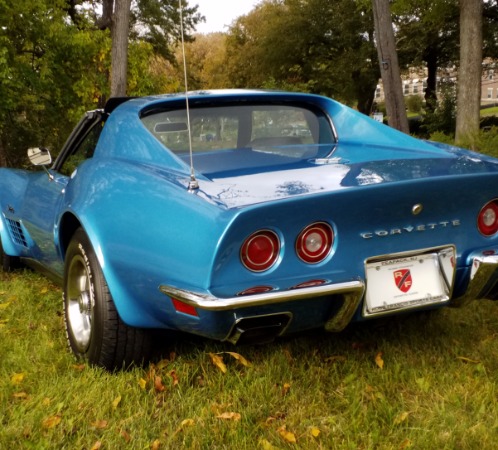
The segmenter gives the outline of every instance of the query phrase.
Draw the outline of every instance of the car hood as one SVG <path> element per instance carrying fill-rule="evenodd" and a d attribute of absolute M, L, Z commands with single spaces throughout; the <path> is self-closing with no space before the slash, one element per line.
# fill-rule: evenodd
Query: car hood
<path fill-rule="evenodd" d="M 200 195 L 211 201 L 228 208 L 237 208 L 259 203 L 294 197 L 390 183 L 403 183 L 420 181 L 426 179 L 466 176 L 475 176 L 498 171 L 498 161 L 489 157 L 454 147 L 438 144 L 420 142 L 421 149 L 415 149 L 384 147 L 372 145 L 346 144 L 337 145 L 329 158 L 302 160 L 296 163 L 255 167 L 248 165 L 241 170 L 234 170 L 230 164 L 218 163 L 216 170 L 207 168 L 202 173 L 205 178 L 200 180 Z"/>

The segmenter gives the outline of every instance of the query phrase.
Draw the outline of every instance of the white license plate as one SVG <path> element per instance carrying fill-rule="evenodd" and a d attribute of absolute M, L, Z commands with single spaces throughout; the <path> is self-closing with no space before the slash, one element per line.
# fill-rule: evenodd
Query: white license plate
<path fill-rule="evenodd" d="M 401 255 L 392 259 L 371 261 L 365 264 L 367 285 L 364 315 L 373 315 L 398 310 L 408 309 L 424 305 L 436 304 L 448 301 L 450 297 L 454 278 L 455 264 L 455 251 L 452 246 L 429 253 L 408 255 Z"/>

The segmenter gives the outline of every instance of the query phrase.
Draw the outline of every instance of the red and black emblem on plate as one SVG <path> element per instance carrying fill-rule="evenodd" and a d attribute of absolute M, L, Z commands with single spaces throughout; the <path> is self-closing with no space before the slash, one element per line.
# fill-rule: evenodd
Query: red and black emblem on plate
<path fill-rule="evenodd" d="M 399 290 L 400 290 L 405 293 L 407 293 L 410 289 L 412 285 L 412 278 L 411 273 L 409 269 L 398 269 L 393 272 L 395 283 Z"/>

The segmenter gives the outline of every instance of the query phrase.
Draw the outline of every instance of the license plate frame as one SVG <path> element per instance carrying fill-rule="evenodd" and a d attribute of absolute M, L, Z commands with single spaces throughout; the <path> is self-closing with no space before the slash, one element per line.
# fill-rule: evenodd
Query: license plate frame
<path fill-rule="evenodd" d="M 363 313 L 364 317 L 386 314 L 449 302 L 451 298 L 455 276 L 456 266 L 456 250 L 454 246 L 447 246 L 411 252 L 406 252 L 368 259 L 365 263 L 366 290 Z"/>

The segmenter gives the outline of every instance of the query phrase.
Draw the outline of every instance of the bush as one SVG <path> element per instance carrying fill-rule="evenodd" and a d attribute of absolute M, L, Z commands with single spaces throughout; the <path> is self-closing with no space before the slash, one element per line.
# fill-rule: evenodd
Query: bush
<path fill-rule="evenodd" d="M 406 104 L 408 111 L 412 113 L 416 113 L 420 114 L 422 111 L 424 103 L 422 98 L 418 95 L 412 95 L 406 98 Z"/>

